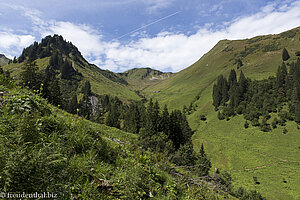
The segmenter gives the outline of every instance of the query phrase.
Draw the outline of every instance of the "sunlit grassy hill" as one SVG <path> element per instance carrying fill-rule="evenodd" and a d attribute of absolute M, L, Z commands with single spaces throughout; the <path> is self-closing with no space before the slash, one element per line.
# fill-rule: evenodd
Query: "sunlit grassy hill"
<path fill-rule="evenodd" d="M 201 57 L 198 61 L 189 67 L 175 74 L 170 78 L 162 81 L 157 84 L 152 85 L 146 88 L 143 92 L 148 96 L 158 100 L 163 104 L 167 104 L 171 108 L 182 109 L 182 105 L 189 105 L 198 94 L 202 98 L 206 98 L 206 94 L 202 94 L 205 90 L 211 88 L 215 82 L 216 78 L 221 74 L 223 74 L 227 77 L 231 69 L 236 69 L 240 71 L 242 70 L 247 77 L 255 79 L 263 79 L 275 74 L 278 66 L 282 63 L 281 56 L 283 48 L 286 48 L 291 56 L 290 61 L 295 60 L 296 59 L 295 52 L 300 50 L 300 28 L 297 28 L 277 35 L 259 36 L 251 39 L 230 41 L 231 40 L 223 40 L 219 42 L 207 53 Z M 239 58 L 242 62 L 243 66 L 237 69 L 237 61 Z M 153 93 L 153 91 L 161 91 L 158 93 Z"/>
<path fill-rule="evenodd" d="M 283 48 L 287 49 L 291 57 L 286 63 L 290 63 L 297 60 L 295 52 L 300 50 L 300 28 L 296 28 L 278 35 L 259 36 L 251 39 L 234 41 L 224 40 L 219 42 L 214 48 L 204 55 L 201 59 L 191 66 L 174 75 L 170 78 L 162 81 L 158 84 L 150 86 L 144 90 L 145 95 L 156 99 L 162 104 L 166 104 L 171 108 L 182 109 L 185 104 L 188 108 L 191 102 L 195 107 L 196 111 L 192 111 L 188 118 L 191 127 L 196 131 L 193 137 L 194 147 L 199 150 L 201 143 L 205 145 L 209 155 L 212 159 L 213 166 L 224 170 L 228 170 L 233 176 L 235 183 L 240 184 L 248 188 L 255 189 L 259 191 L 269 199 L 300 199 L 300 174 L 300 158 L 299 149 L 300 133 L 299 128 L 295 122 L 288 122 L 285 127 L 281 127 L 267 133 L 260 131 L 258 127 L 244 128 L 245 119 L 241 116 L 237 116 L 228 121 L 218 119 L 216 111 L 212 104 L 212 97 L 213 85 L 216 81 L 217 77 L 222 74 L 227 78 L 231 69 L 235 69 L 238 75 L 241 70 L 248 77 L 254 80 L 267 78 L 275 75 L 278 67 L 282 62 L 282 52 Z M 238 68 L 236 63 L 240 59 L 243 65 Z M 207 121 L 201 121 L 201 115 L 206 115 Z M 284 128 L 288 129 L 288 134 L 282 134 Z M 255 176 L 260 184 L 255 184 Z M 158 94 L 152 91 L 160 91 Z"/>
<path fill-rule="evenodd" d="M 42 74 L 45 70 L 49 63 L 50 58 L 55 52 L 59 52 L 62 56 L 65 62 L 67 60 L 71 62 L 74 69 L 78 72 L 82 74 L 82 78 L 76 82 L 81 86 L 85 81 L 91 82 L 92 92 L 98 95 L 106 94 L 112 96 L 117 96 L 121 99 L 125 101 L 132 100 L 139 100 L 140 98 L 136 93 L 128 88 L 125 81 L 115 73 L 105 71 L 94 65 L 90 64 L 83 58 L 81 54 L 76 47 L 69 42 L 67 42 L 60 36 L 55 35 L 53 36 L 48 36 L 43 39 L 41 43 L 35 43 L 26 49 L 20 57 L 17 63 L 12 63 L 2 67 L 9 72 L 18 80 L 20 74 L 23 70 L 24 63 L 27 56 L 27 54 L 36 55 L 35 58 L 36 63 Z M 73 86 L 68 86 L 62 79 L 61 84 L 61 88 L 70 88 Z M 48 53 L 44 55 L 42 54 L 43 50 L 46 52 Z M 82 87 L 78 87 L 78 93 L 81 88 Z M 46 50 L 47 48 L 51 49 L 46 51 Z M 57 75 L 60 77 L 60 74 Z M 44 49 L 40 50 L 37 49 Z"/>

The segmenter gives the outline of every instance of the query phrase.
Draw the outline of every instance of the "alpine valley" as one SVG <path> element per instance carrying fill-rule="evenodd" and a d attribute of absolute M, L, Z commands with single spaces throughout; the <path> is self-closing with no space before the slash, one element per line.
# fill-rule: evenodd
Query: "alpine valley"
<path fill-rule="evenodd" d="M 283 199 L 300 199 L 300 36 L 300 26 L 280 34 L 261 36 L 243 40 L 221 40 L 194 64 L 177 73 L 163 72 L 149 68 L 135 68 L 122 73 L 117 73 L 101 69 L 97 66 L 88 62 L 74 45 L 58 35 L 48 36 L 24 49 L 21 55 L 11 60 L 0 54 L 0 190 L 31 193 L 38 191 L 55 191 L 60 199 Z"/>

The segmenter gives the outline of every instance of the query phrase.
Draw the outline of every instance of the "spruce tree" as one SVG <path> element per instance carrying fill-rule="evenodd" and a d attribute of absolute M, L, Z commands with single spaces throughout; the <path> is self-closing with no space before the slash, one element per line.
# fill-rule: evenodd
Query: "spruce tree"
<path fill-rule="evenodd" d="M 230 89 L 232 86 L 237 84 L 237 79 L 236 72 L 233 68 L 230 72 L 228 79 L 228 84 Z"/>
<path fill-rule="evenodd" d="M 80 110 L 79 114 L 82 116 L 87 117 L 85 118 L 90 119 L 92 114 L 92 107 L 90 97 L 92 95 L 91 86 L 89 81 L 86 81 L 84 84 L 84 85 L 81 92 L 83 93 L 83 97 L 81 101 L 79 103 Z"/>
<path fill-rule="evenodd" d="M 23 65 L 23 70 L 20 75 L 21 77 L 21 84 L 26 87 L 27 87 L 32 90 L 39 90 L 42 82 L 40 74 L 38 72 L 38 68 L 35 61 L 33 61 L 30 59 L 28 59 L 25 63 L 24 67 Z"/>
<path fill-rule="evenodd" d="M 199 154 L 198 161 L 197 159 L 198 168 L 197 172 L 198 172 L 200 176 L 205 176 L 209 174 L 209 171 L 211 167 L 211 163 L 206 154 L 204 148 L 203 144 L 202 142 Z"/>
<path fill-rule="evenodd" d="M 240 58 L 236 61 L 237 63 L 237 69 L 238 69 L 243 66 L 242 60 Z"/>
<path fill-rule="evenodd" d="M 239 88 L 239 95 L 240 101 L 243 101 L 245 97 L 245 95 L 248 89 L 248 82 L 242 71 L 241 71 L 238 84 Z"/>
<path fill-rule="evenodd" d="M 236 82 L 235 84 L 234 81 L 231 87 L 229 92 L 230 96 L 230 106 L 233 108 L 237 107 L 239 105 L 240 101 L 240 91 L 238 86 Z"/>
<path fill-rule="evenodd" d="M 282 52 L 282 59 L 283 61 L 287 61 L 290 57 L 290 56 L 286 48 L 284 48 Z"/>
<path fill-rule="evenodd" d="M 112 105 L 111 110 L 110 110 L 106 119 L 106 125 L 109 126 L 113 127 L 120 128 L 119 116 L 120 114 L 116 103 L 114 102 Z"/>
<path fill-rule="evenodd" d="M 67 107 L 67 111 L 72 114 L 76 114 L 77 112 L 78 106 L 77 95 L 75 94 L 74 93 Z"/>
<path fill-rule="evenodd" d="M 298 100 L 295 105 L 295 118 L 294 119 L 296 123 L 300 124 L 300 100 Z"/>
<path fill-rule="evenodd" d="M 92 95 L 91 86 L 90 82 L 89 81 L 85 81 L 84 86 L 82 88 L 81 92 L 86 96 L 91 96 Z"/>
<path fill-rule="evenodd" d="M 155 107 L 152 99 L 150 99 L 150 100 L 147 107 L 146 113 L 146 117 L 145 128 L 148 132 L 149 135 L 154 135 L 156 133 L 157 129 L 157 124 L 155 123 L 156 121 L 157 111 Z"/>
<path fill-rule="evenodd" d="M 213 104 L 215 108 L 219 107 L 221 103 L 222 99 L 222 93 L 221 93 L 219 85 L 214 84 L 213 89 Z"/>
<path fill-rule="evenodd" d="M 58 79 L 54 79 L 56 80 L 50 82 L 49 85 L 48 89 L 50 94 L 49 101 L 52 104 L 56 106 L 58 105 L 62 105 L 62 95 L 60 89 L 60 87 Z"/>
<path fill-rule="evenodd" d="M 165 104 L 160 120 L 161 118 L 160 126 L 160 130 L 158 131 L 161 131 L 165 133 L 165 134 L 169 136 L 170 127 L 170 123 L 169 112 L 167 107 Z"/>
<path fill-rule="evenodd" d="M 67 61 L 65 61 L 62 66 L 61 71 L 61 78 L 64 79 L 70 79 L 68 80 L 72 79 L 72 78 L 76 73 L 76 72 L 73 67 L 71 62 Z"/>
<path fill-rule="evenodd" d="M 213 104 L 215 107 L 216 108 L 220 106 L 220 105 L 224 105 L 228 100 L 229 99 L 228 90 L 228 84 L 226 78 L 221 75 L 217 78 L 217 82 L 213 87 Z"/>

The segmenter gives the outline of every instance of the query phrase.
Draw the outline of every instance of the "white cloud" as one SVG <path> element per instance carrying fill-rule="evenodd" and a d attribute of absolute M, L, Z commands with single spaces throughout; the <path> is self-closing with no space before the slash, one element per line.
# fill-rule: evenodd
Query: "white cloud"
<path fill-rule="evenodd" d="M 169 7 L 175 0 L 143 0 L 143 2 L 147 5 L 147 9 L 146 9 L 148 13 L 153 13 L 158 11 L 159 10 Z"/>
<path fill-rule="evenodd" d="M 58 34 L 63 36 L 66 40 L 71 41 L 74 45 L 78 47 L 79 49 L 83 54 L 84 55 L 89 58 L 97 56 L 103 53 L 104 52 L 103 45 L 101 41 L 102 37 L 101 34 L 96 31 L 90 27 L 86 25 L 82 24 L 77 25 L 69 22 L 51 22 L 51 23 L 48 28 L 48 30 L 43 33 L 42 34 L 43 37 L 47 35 L 54 34 Z"/>
<path fill-rule="evenodd" d="M 0 48 L 3 54 L 4 53 L 7 57 L 11 58 L 14 56 L 12 55 L 17 55 L 23 48 L 24 47 L 28 46 L 33 43 L 35 39 L 33 36 L 29 35 L 17 35 L 12 33 L 6 32 L 0 32 Z"/>
<path fill-rule="evenodd" d="M 170 71 L 177 72 L 189 66 L 199 59 L 202 55 L 210 50 L 219 40 L 226 39 L 241 39 L 253 37 L 258 35 L 275 34 L 294 28 L 300 25 L 300 1 L 296 1 L 292 3 L 270 4 L 263 8 L 256 14 L 236 19 L 232 21 L 221 24 L 212 24 L 205 26 L 199 27 L 196 33 L 189 35 L 180 33 L 162 32 L 153 37 L 149 37 L 146 33 L 138 34 L 138 39 L 132 41 L 126 44 L 123 44 L 116 40 L 110 41 L 105 41 L 101 33 L 89 26 L 84 24 L 75 24 L 70 22 L 54 21 L 46 22 L 40 19 L 38 12 L 28 10 L 24 15 L 32 20 L 35 29 L 42 37 L 51 34 L 57 34 L 61 35 L 67 40 L 72 42 L 90 62 L 97 64 L 101 68 L 121 72 L 136 67 L 150 67 L 164 71 Z M 14 54 L 19 49 L 27 46 L 34 41 L 34 36 L 30 35 L 22 35 L 14 34 L 8 31 L 0 32 L 0 48 L 5 53 L 11 48 L 15 48 Z M 153 9 L 159 9 L 164 7 L 164 1 L 156 0 Z M 217 26 L 224 27 L 218 30 L 212 29 Z M 153 5 L 149 3 L 150 8 Z"/>
<path fill-rule="evenodd" d="M 128 69 L 135 67 L 152 67 L 164 71 L 170 69 L 175 72 L 182 70 L 195 62 L 205 53 L 211 49 L 219 40 L 226 39 L 241 39 L 250 38 L 258 35 L 275 34 L 294 28 L 300 25 L 300 1 L 297 1 L 289 5 L 277 5 L 271 4 L 261 9 L 259 13 L 234 20 L 234 22 L 224 23 L 225 28 L 218 30 L 212 30 L 208 27 L 202 27 L 194 34 L 189 36 L 182 34 L 175 34 L 163 32 L 152 38 L 142 38 L 125 45 L 118 45 L 112 48 L 106 48 L 105 55 L 105 65 L 99 66 L 115 70 L 116 66 Z M 113 63 L 113 68 L 110 67 L 109 63 Z M 276 10 L 276 6 L 280 8 Z"/>

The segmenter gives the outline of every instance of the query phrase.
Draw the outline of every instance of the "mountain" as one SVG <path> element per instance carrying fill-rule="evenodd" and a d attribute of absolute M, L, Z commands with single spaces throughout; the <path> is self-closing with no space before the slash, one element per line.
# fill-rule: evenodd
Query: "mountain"
<path fill-rule="evenodd" d="M 225 199 L 232 196 L 222 191 L 216 192 L 210 189 L 211 184 L 192 179 L 189 170 L 180 170 L 179 174 L 171 162 L 167 161 L 163 154 L 145 150 L 139 147 L 137 135 L 125 132 L 118 129 L 95 123 L 65 112 L 56 107 L 49 104 L 37 94 L 12 84 L 13 80 L 0 74 L 0 106 L 1 110 L 0 121 L 0 159 L 1 163 L 0 168 L 1 183 L 0 188 L 10 191 L 21 191 L 27 194 L 33 194 L 39 198 L 76 199 L 148 199 L 152 198 L 159 199 Z M 211 183 L 217 186 L 217 183 Z"/>
<path fill-rule="evenodd" d="M 42 75 L 47 67 L 48 66 L 54 65 L 53 62 L 57 65 L 55 69 L 56 77 L 60 79 L 61 88 L 64 88 L 63 95 L 70 99 L 72 92 L 80 93 L 81 87 L 85 81 L 90 81 L 92 92 L 97 95 L 104 95 L 117 96 L 124 101 L 135 100 L 139 100 L 140 98 L 135 92 L 130 90 L 127 86 L 127 83 L 120 77 L 114 73 L 104 70 L 103 70 L 96 66 L 87 62 L 76 47 L 71 42 L 67 42 L 60 36 L 56 35 L 45 37 L 40 43 L 36 42 L 30 46 L 24 49 L 21 55 L 17 60 L 16 63 L 12 63 L 6 66 L 5 69 L 11 72 L 13 76 L 19 77 L 25 62 L 28 58 L 35 61 Z M 62 65 L 68 61 L 70 64 L 68 73 L 73 73 L 74 77 L 71 76 L 67 79 L 60 78 L 61 76 Z M 50 63 L 52 58 L 53 63 Z"/>
<path fill-rule="evenodd" d="M 239 76 L 242 70 L 246 77 L 256 80 L 262 80 L 275 75 L 278 67 L 282 62 L 283 48 L 287 50 L 290 57 L 286 62 L 288 71 L 296 59 L 300 48 L 300 27 L 295 29 L 276 35 L 260 36 L 245 40 L 222 40 L 216 46 L 193 65 L 175 74 L 165 73 L 147 68 L 134 69 L 121 73 L 114 73 L 107 70 L 103 70 L 94 65 L 88 63 L 72 43 L 66 42 L 59 36 L 48 36 L 39 43 L 35 43 L 24 50 L 21 56 L 15 62 L 3 67 L 9 71 L 20 80 L 25 65 L 34 67 L 34 63 L 28 63 L 27 58 L 33 58 L 40 72 L 35 74 L 36 78 L 40 73 L 44 76 L 48 75 L 58 81 L 63 98 L 68 102 L 73 102 L 74 93 L 80 102 L 94 102 L 94 97 L 98 98 L 100 115 L 96 117 L 98 122 L 108 121 L 111 126 L 128 129 L 127 131 L 140 133 L 143 142 L 158 149 L 169 148 L 168 137 L 172 136 L 173 141 L 178 143 L 176 152 L 172 150 L 179 163 L 192 158 L 194 148 L 195 152 L 203 152 L 203 146 L 212 163 L 212 169 L 209 173 L 218 178 L 213 180 L 232 187 L 236 194 L 243 196 L 244 190 L 237 187 L 242 186 L 248 191 L 256 190 L 269 199 L 299 199 L 299 146 L 298 141 L 300 140 L 299 127 L 294 121 L 288 120 L 277 128 L 265 133 L 260 128 L 251 124 L 245 129 L 245 118 L 239 114 L 223 120 L 218 120 L 218 113 L 213 105 L 213 87 L 220 75 L 227 77 L 234 68 Z M 157 134 L 154 130 L 161 130 L 169 126 L 161 126 L 159 119 L 165 119 L 166 125 L 171 117 L 174 126 L 171 132 L 167 131 Z M 191 143 L 180 144 L 183 140 L 169 133 L 185 133 L 193 138 Z M 185 172 L 185 163 L 178 167 L 167 166 L 173 174 L 179 175 Z M 148 156 L 133 153 L 139 161 L 138 166 L 146 166 L 149 161 Z M 142 101 L 133 103 L 129 105 L 127 103 L 136 100 L 145 100 L 144 96 L 155 99 L 145 106 Z M 118 98 L 110 99 L 106 96 L 100 97 L 104 94 L 118 97 L 126 103 L 124 105 Z M 231 180 L 229 174 L 216 175 L 220 172 L 228 171 L 232 176 L 233 184 L 229 184 Z M 271 113 L 269 121 L 279 116 L 280 113 Z M 281 104 L 281 110 L 288 110 L 291 105 Z M 126 134 L 119 134 L 117 141 L 122 141 Z M 211 199 L 215 196 L 201 196 L 202 199 Z M 116 162 L 122 165 L 124 160 L 120 158 Z M 167 108 L 159 110 L 165 104 L 169 107 L 170 113 Z M 119 174 L 130 178 L 129 173 Z M 110 133 L 114 134 L 116 129 L 111 129 Z M 81 113 L 81 106 L 78 114 L 87 117 Z M 184 108 L 183 112 L 174 110 Z M 35 81 L 28 80 L 24 83 L 30 83 Z M 133 155 L 126 150 L 126 155 Z M 74 144 L 81 142 L 75 139 Z M 187 179 L 194 183 L 195 179 Z M 259 118 L 259 124 L 264 119 Z M 166 170 L 166 165 L 161 167 Z M 151 134 L 147 133 L 151 128 Z M 160 160 L 162 164 L 166 160 Z M 250 193 L 255 196 L 255 192 Z"/>
<path fill-rule="evenodd" d="M 4 54 L 0 54 L 0 66 L 7 65 L 10 61 L 11 60 L 7 58 Z"/>
<path fill-rule="evenodd" d="M 182 105 L 189 105 L 197 95 L 203 96 L 210 92 L 213 85 L 217 77 L 221 74 L 228 75 L 231 69 L 236 69 L 240 72 L 243 71 L 248 78 L 261 79 L 266 78 L 271 75 L 275 75 L 277 68 L 282 62 L 281 57 L 283 47 L 287 49 L 292 60 L 296 60 L 295 52 L 300 50 L 300 42 L 299 38 L 300 34 L 300 27 L 280 34 L 274 35 L 260 36 L 244 40 L 236 40 L 232 41 L 228 40 L 223 40 L 219 42 L 207 53 L 200 58 L 196 63 L 177 73 L 168 79 L 162 81 L 158 84 L 155 84 L 148 87 L 143 91 L 148 96 L 156 99 L 163 104 L 167 104 L 171 108 L 182 109 Z M 243 65 L 243 66 L 237 69 L 238 62 L 240 59 Z M 161 91 L 158 93 L 153 93 L 153 91 Z M 209 101 L 212 99 L 206 99 Z"/>
<path fill-rule="evenodd" d="M 299 172 L 299 143 L 300 139 L 299 126 L 293 121 L 287 120 L 286 124 L 268 132 L 261 131 L 259 127 L 252 126 L 244 128 L 245 120 L 242 115 L 237 115 L 227 120 L 218 120 L 218 114 L 213 105 L 213 86 L 217 81 L 218 76 L 222 75 L 227 78 L 231 70 L 235 68 L 238 76 L 242 70 L 245 76 L 253 80 L 262 80 L 276 75 L 278 67 L 282 65 L 282 59 L 283 49 L 286 48 L 290 57 L 285 63 L 288 71 L 293 62 L 297 62 L 300 48 L 300 27 L 279 34 L 255 37 L 247 40 L 223 40 L 219 42 L 207 53 L 191 66 L 156 84 L 147 87 L 143 91 L 146 96 L 157 100 L 162 104 L 167 104 L 170 109 L 182 109 L 185 104 L 188 110 L 187 115 L 190 126 L 195 132 L 193 139 L 194 148 L 198 151 L 203 143 L 209 156 L 212 160 L 213 168 L 218 168 L 229 171 L 236 184 L 240 184 L 249 189 L 256 189 L 269 199 L 300 199 Z M 277 117 L 278 113 L 271 113 L 270 118 L 267 122 L 271 125 L 271 121 Z M 287 105 L 283 103 L 283 108 L 287 109 Z M 157 94 L 153 91 L 161 91 Z M 261 116 L 259 123 L 263 120 Z"/>
<path fill-rule="evenodd" d="M 169 78 L 172 77 L 173 73 L 169 72 L 165 73 L 160 71 L 149 68 L 134 68 L 122 73 L 119 73 L 120 76 L 125 80 L 132 89 L 138 90 L 142 90 L 151 85 L 159 83 L 161 81 Z"/>

